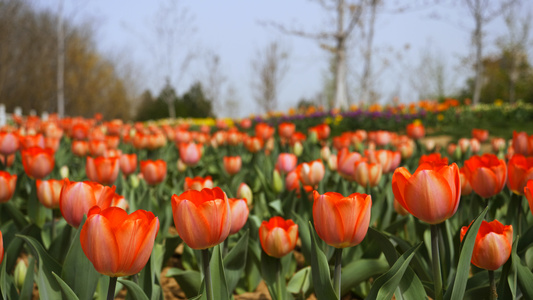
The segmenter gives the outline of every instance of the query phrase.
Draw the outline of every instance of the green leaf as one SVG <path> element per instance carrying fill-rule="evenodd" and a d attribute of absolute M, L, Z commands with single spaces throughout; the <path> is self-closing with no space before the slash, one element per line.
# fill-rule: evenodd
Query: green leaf
<path fill-rule="evenodd" d="M 310 265 L 311 259 L 311 237 L 308 224 L 308 221 L 304 220 L 299 214 L 293 211 L 292 215 L 294 219 L 298 225 L 299 236 L 302 246 L 301 245 L 301 250 L 306 262 Z"/>
<path fill-rule="evenodd" d="M 137 300 L 149 300 L 144 291 L 134 282 L 129 280 L 119 279 L 117 280 L 124 285 L 127 289 L 128 291 L 128 295 L 131 295 L 132 299 Z"/>
<path fill-rule="evenodd" d="M 282 216 L 284 215 L 283 211 L 282 204 L 281 200 L 277 199 L 268 203 L 269 207 L 271 207 L 274 211 L 276 215 Z"/>
<path fill-rule="evenodd" d="M 385 273 L 389 268 L 389 266 L 385 259 L 359 259 L 352 262 L 348 264 L 342 268 L 341 287 L 341 294 L 345 295 L 347 293 L 354 287 L 372 277 Z"/>
<path fill-rule="evenodd" d="M 518 244 L 517 253 L 521 255 L 533 245 L 533 226 L 530 226 L 520 237 L 518 241 Z"/>
<path fill-rule="evenodd" d="M 12 202 L 6 202 L 8 203 L 1 204 L 2 208 L 6 208 L 9 214 L 12 218 L 17 227 L 20 229 L 27 227 L 30 224 L 22 212 L 14 206 Z"/>
<path fill-rule="evenodd" d="M 447 291 L 444 298 L 448 300 L 453 299 L 463 299 L 464 294 L 466 286 L 469 276 L 470 264 L 477 233 L 482 222 L 483 221 L 489 207 L 486 207 L 478 217 L 473 222 L 463 240 L 460 252 L 459 260 L 457 269 L 453 283 L 451 288 L 450 286 Z"/>
<path fill-rule="evenodd" d="M 267 286 L 272 299 L 275 300 L 282 300 L 287 299 L 287 290 L 285 280 L 281 273 L 281 262 L 279 258 L 271 257 L 262 250 L 261 261 L 261 269 L 263 278 Z"/>
<path fill-rule="evenodd" d="M 21 289 L 19 299 L 31 299 L 32 297 L 33 290 L 34 284 L 34 272 L 36 260 L 32 257 L 30 257 L 28 262 L 28 266 L 26 276 L 24 280 L 24 283 Z"/>
<path fill-rule="evenodd" d="M 287 291 L 293 294 L 302 294 L 306 297 L 311 285 L 311 267 L 307 267 L 303 268 L 294 274 L 289 281 L 287 285 Z"/>
<path fill-rule="evenodd" d="M 516 299 L 517 277 L 517 270 L 516 266 L 517 262 L 513 258 L 517 251 L 517 240 L 515 240 L 512 247 L 512 252 L 510 258 L 507 262 L 503 265 L 499 283 L 497 290 L 500 299 Z"/>
<path fill-rule="evenodd" d="M 533 299 L 533 275 L 527 266 L 524 265 L 517 254 L 513 253 L 512 257 L 515 266 L 517 270 L 518 278 L 518 282 L 520 289 L 524 295 L 526 299 Z"/>
<path fill-rule="evenodd" d="M 188 270 L 183 270 L 176 268 L 172 268 L 167 271 L 166 276 L 169 277 L 173 277 L 179 285 L 186 295 L 189 298 L 193 297 L 197 295 L 201 287 L 202 280 L 201 275 L 198 271 Z"/>
<path fill-rule="evenodd" d="M 92 263 L 86 256 L 81 246 L 80 238 L 80 234 L 86 218 L 84 218 L 71 242 L 71 244 L 66 256 L 61 275 L 66 283 L 78 296 L 80 300 L 92 300 L 95 291 L 97 287 L 98 281 L 101 274 L 96 271 Z"/>
<path fill-rule="evenodd" d="M 44 300 L 51 299 L 61 299 L 61 294 L 59 284 L 51 272 L 59 273 L 61 269 L 60 265 L 54 260 L 34 238 L 28 236 L 18 235 L 17 236 L 25 241 L 37 259 L 38 263 L 37 284 L 38 286 L 40 298 Z"/>
<path fill-rule="evenodd" d="M 79 299 L 72 289 L 70 288 L 68 284 L 63 281 L 57 274 L 53 273 L 52 273 L 54 277 L 55 277 L 61 288 L 63 296 L 62 299 L 73 300 L 79 300 Z"/>
<path fill-rule="evenodd" d="M 182 241 L 182 239 L 177 235 L 174 236 L 167 236 L 164 240 L 165 250 L 163 260 L 162 262 L 164 266 L 172 256 L 173 256 L 176 249 Z"/>
<path fill-rule="evenodd" d="M 218 246 L 213 247 L 212 255 L 210 263 L 212 284 L 213 286 L 213 291 L 215 291 L 217 297 L 216 298 L 220 300 L 230 300 L 230 295 L 227 288 L 224 267 L 220 245 L 216 245 Z"/>
<path fill-rule="evenodd" d="M 391 268 L 391 269 L 381 276 L 377 278 L 373 285 L 367 298 L 370 299 L 391 299 L 399 285 L 402 278 L 404 274 L 416 252 L 420 247 L 422 243 L 418 244 L 407 251 L 401 256 L 398 259 Z"/>
<path fill-rule="evenodd" d="M 325 254 L 320 248 L 317 243 L 318 236 L 316 234 L 311 222 L 308 223 L 309 229 L 311 237 L 311 264 L 312 276 L 315 293 L 318 299 L 338 299 L 338 298 L 333 288 L 332 283 L 330 277 L 330 268 Z"/>
<path fill-rule="evenodd" d="M 228 292 L 232 293 L 235 289 L 244 271 L 246 264 L 248 250 L 249 230 L 246 231 L 241 237 L 235 245 L 224 258 L 224 262 L 226 281 Z"/>
<path fill-rule="evenodd" d="M 73 227 L 68 224 L 66 224 L 61 232 L 52 242 L 48 251 L 51 255 L 55 259 L 60 262 L 64 260 L 71 245 L 72 237 L 72 233 Z"/>

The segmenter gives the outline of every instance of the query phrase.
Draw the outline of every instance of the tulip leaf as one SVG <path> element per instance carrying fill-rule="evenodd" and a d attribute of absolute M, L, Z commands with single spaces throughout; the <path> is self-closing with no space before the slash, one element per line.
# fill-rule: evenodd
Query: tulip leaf
<path fill-rule="evenodd" d="M 262 250 L 261 259 L 261 272 L 267 286 L 272 299 L 275 300 L 283 300 L 287 299 L 287 288 L 284 276 L 282 276 L 282 267 L 280 258 L 271 257 Z"/>
<path fill-rule="evenodd" d="M 63 297 L 62 299 L 73 300 L 79 300 L 79 299 L 72 289 L 70 288 L 68 284 L 59 277 L 56 273 L 52 273 L 53 275 L 56 279 L 62 291 Z"/>
<path fill-rule="evenodd" d="M 399 257 L 389 271 L 377 278 L 373 285 L 367 298 L 370 299 L 391 299 L 399 285 L 404 274 L 408 267 L 410 262 L 414 256 L 416 252 L 420 247 L 423 243 L 419 243 L 419 244 L 411 248 Z"/>
<path fill-rule="evenodd" d="M 277 199 L 268 203 L 269 207 L 273 209 L 275 213 L 275 215 L 283 216 L 284 215 L 283 211 L 282 204 L 281 200 Z"/>
<path fill-rule="evenodd" d="M 18 238 L 14 238 L 17 234 L 13 234 L 13 239 L 8 243 L 7 250 L 5 247 L 5 255 L 9 255 L 9 257 L 18 257 L 23 246 L 24 242 L 23 240 Z M 41 230 L 34 224 L 30 224 L 18 233 L 25 236 L 30 236 L 38 241 L 40 238 Z M 15 259 L 11 259 L 6 262 L 7 264 L 6 268 L 8 272 L 14 271 L 15 264 L 17 260 Z M 7 236 L 4 236 L 4 248 L 6 244 L 6 240 Z"/>
<path fill-rule="evenodd" d="M 532 245 L 533 247 L 533 226 L 530 226 L 520 237 L 518 241 L 518 247 L 516 251 L 521 255 L 527 251 Z"/>
<path fill-rule="evenodd" d="M 39 294 L 41 299 L 61 299 L 61 294 L 59 284 L 51 272 L 60 273 L 61 267 L 45 250 L 42 245 L 33 238 L 28 236 L 18 235 L 16 235 L 27 243 L 33 254 L 37 258 L 38 264 L 37 283 Z"/>
<path fill-rule="evenodd" d="M 229 300 L 230 296 L 226 282 L 224 265 L 222 257 L 222 253 L 220 245 L 218 245 L 212 248 L 212 254 L 210 263 L 212 283 L 213 287 L 213 291 L 216 291 L 217 299 L 222 300 Z"/>
<path fill-rule="evenodd" d="M 235 289 L 240 279 L 246 265 L 247 256 L 248 250 L 249 230 L 247 230 L 241 237 L 235 245 L 224 258 L 224 262 L 226 281 L 229 293 L 232 293 Z"/>
<path fill-rule="evenodd" d="M 531 284 L 533 281 L 533 274 L 528 267 L 523 264 L 519 256 L 513 252 L 512 257 L 515 266 L 517 270 L 518 279 L 518 283 L 523 294 L 525 299 L 533 299 L 533 285 Z"/>
<path fill-rule="evenodd" d="M 71 242 L 71 244 L 66 256 L 61 275 L 70 288 L 73 290 L 80 300 L 92 300 L 97 286 L 100 275 L 95 269 L 90 260 L 88 259 L 83 251 L 80 240 L 80 234 L 86 218 L 84 218 Z"/>
<path fill-rule="evenodd" d="M 459 260 L 454 280 L 451 287 L 449 287 L 445 295 L 445 299 L 449 300 L 452 299 L 463 299 L 466 286 L 469 276 L 470 264 L 473 251 L 478 230 L 488 210 L 487 206 L 474 221 L 468 230 L 461 244 Z"/>
<path fill-rule="evenodd" d="M 167 236 L 164 240 L 165 250 L 162 263 L 164 266 L 168 261 L 174 254 L 176 249 L 182 241 L 182 239 L 177 235 L 173 235 L 175 236 Z"/>
<path fill-rule="evenodd" d="M 8 256 L 7 254 L 3 257 L 3 261 L 0 267 L 1 267 L 0 276 L 0 294 L 2 297 L 2 299 L 14 299 L 18 298 L 18 297 L 15 286 L 13 284 L 13 278 L 8 276 L 6 270 L 7 260 Z"/>
<path fill-rule="evenodd" d="M 381 258 L 382 259 L 359 259 L 352 262 L 348 264 L 342 268 L 341 287 L 341 292 L 343 295 L 349 292 L 352 288 L 365 281 L 372 277 L 382 274 L 389 270 L 389 266 L 385 259 Z"/>
<path fill-rule="evenodd" d="M 30 223 L 29 222 L 24 215 L 20 210 L 16 208 L 12 202 L 2 203 L 2 208 L 6 208 L 8 212 L 8 215 L 11 216 L 16 226 L 20 229 L 27 227 Z"/>
<path fill-rule="evenodd" d="M 119 279 L 117 280 L 126 287 L 128 291 L 128 295 L 131 295 L 132 299 L 135 300 L 149 300 L 144 291 L 134 282 L 129 280 Z"/>
<path fill-rule="evenodd" d="M 308 221 L 306 221 L 297 213 L 293 211 L 292 215 L 295 221 L 298 225 L 299 237 L 302 245 L 301 247 L 302 255 L 303 253 L 305 259 L 308 264 L 311 262 L 311 238 L 308 223 Z"/>
<path fill-rule="evenodd" d="M 338 299 L 338 298 L 333 288 L 332 283 L 330 277 L 330 268 L 326 256 L 323 252 L 318 245 L 317 241 L 318 237 L 316 234 L 311 222 L 308 223 L 311 240 L 311 265 L 313 284 L 316 295 L 318 299 Z"/>
<path fill-rule="evenodd" d="M 202 280 L 201 275 L 198 271 L 188 270 L 184 270 L 176 268 L 170 268 L 165 275 L 168 277 L 173 277 L 179 285 L 189 299 L 190 298 L 196 296 L 201 287 Z"/>
<path fill-rule="evenodd" d="M 304 298 L 308 298 L 308 293 L 310 289 L 312 279 L 311 276 L 311 267 L 307 267 L 303 268 L 294 274 L 289 281 L 287 285 L 287 291 L 293 294 L 298 294 L 304 296 Z"/>
<path fill-rule="evenodd" d="M 516 254 L 518 241 L 516 239 L 513 243 L 510 259 L 503 265 L 502 270 L 500 276 L 500 280 L 497 291 L 498 294 L 501 299 L 516 299 L 517 277 L 517 272 L 516 261 L 513 256 Z"/>
<path fill-rule="evenodd" d="M 63 229 L 59 235 L 53 240 L 51 246 L 50 244 L 49 252 L 56 260 L 60 261 L 64 261 L 67 252 L 70 248 L 72 239 L 72 233 L 73 227 L 65 223 Z"/>
<path fill-rule="evenodd" d="M 28 263 L 27 271 L 22 288 L 21 287 L 19 299 L 31 299 L 32 297 L 33 290 L 34 284 L 34 274 L 33 270 L 35 269 L 35 259 L 32 257 L 30 257 Z"/>

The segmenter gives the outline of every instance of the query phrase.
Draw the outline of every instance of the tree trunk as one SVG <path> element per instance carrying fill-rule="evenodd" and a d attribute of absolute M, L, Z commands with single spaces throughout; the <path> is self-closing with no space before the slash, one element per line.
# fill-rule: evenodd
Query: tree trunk
<path fill-rule="evenodd" d="M 63 118 L 65 114 L 64 91 L 64 75 L 65 53 L 65 38 L 63 20 L 63 2 L 62 0 L 59 2 L 58 21 L 57 29 L 58 49 L 57 76 L 57 112 L 60 118 Z"/>
<path fill-rule="evenodd" d="M 343 26 L 345 25 L 343 20 L 344 14 L 344 0 L 338 0 L 337 5 L 337 33 L 336 37 L 337 41 L 337 46 L 335 50 L 335 108 L 346 109 L 348 106 L 347 100 L 346 83 L 346 51 L 345 40 L 346 38 Z"/>
<path fill-rule="evenodd" d="M 479 104 L 483 82 L 483 74 L 482 51 L 483 46 L 482 25 L 483 19 L 482 21 L 481 9 L 479 0 L 476 0 L 475 3 L 476 7 L 475 16 L 475 23 L 476 23 L 473 37 L 473 41 L 475 45 L 476 50 L 475 59 L 476 70 L 475 71 L 475 82 L 473 100 L 473 105 Z"/>
<path fill-rule="evenodd" d="M 359 100 L 364 102 L 371 101 L 369 94 L 370 86 L 371 73 L 372 61 L 372 49 L 374 34 L 375 22 L 377 6 L 379 4 L 379 0 L 373 0 L 371 4 L 371 12 L 369 24 L 369 29 L 366 42 L 367 42 L 365 51 L 364 52 L 364 65 L 363 72 L 361 80 L 361 92 Z"/>

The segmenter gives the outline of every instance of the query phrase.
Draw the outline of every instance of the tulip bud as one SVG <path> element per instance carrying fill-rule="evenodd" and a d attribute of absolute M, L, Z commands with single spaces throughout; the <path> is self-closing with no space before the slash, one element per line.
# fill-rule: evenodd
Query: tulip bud
<path fill-rule="evenodd" d="M 27 272 L 27 268 L 28 268 L 23 259 L 19 260 L 15 268 L 14 273 L 14 278 L 15 284 L 18 290 L 21 290 L 25 280 Z"/>
<path fill-rule="evenodd" d="M 301 143 L 299 142 L 295 142 L 293 147 L 292 151 L 297 157 L 301 156 L 301 155 L 303 151 L 303 147 Z"/>
<path fill-rule="evenodd" d="M 283 189 L 283 181 L 280 174 L 278 170 L 274 170 L 273 173 L 273 188 L 276 193 L 280 193 Z"/>
<path fill-rule="evenodd" d="M 237 198 L 244 198 L 247 200 L 247 204 L 250 209 L 252 207 L 253 199 L 253 194 L 251 188 L 245 183 L 241 183 L 238 188 L 237 193 Z"/>
<path fill-rule="evenodd" d="M 328 167 L 331 171 L 336 171 L 337 169 L 337 165 L 338 161 L 337 159 L 338 159 L 336 154 L 331 154 L 328 159 L 327 161 Z"/>
<path fill-rule="evenodd" d="M 177 162 L 177 167 L 178 171 L 183 172 L 187 169 L 187 164 L 186 166 L 180 158 Z"/>
<path fill-rule="evenodd" d="M 138 176 L 131 176 L 129 177 L 131 186 L 135 189 L 139 186 L 140 182 L 140 180 Z"/>
<path fill-rule="evenodd" d="M 59 171 L 60 173 L 61 178 L 64 179 L 69 177 L 69 170 L 68 166 L 64 165 L 66 166 L 62 166 Z"/>
<path fill-rule="evenodd" d="M 322 147 L 320 152 L 321 156 L 321 157 L 324 161 L 328 161 L 330 157 L 331 153 L 330 149 L 328 148 L 330 147 L 325 146 L 323 147 Z"/>
<path fill-rule="evenodd" d="M 310 131 L 309 135 L 308 136 L 308 140 L 312 143 L 316 143 L 318 141 L 318 137 L 316 131 Z"/>

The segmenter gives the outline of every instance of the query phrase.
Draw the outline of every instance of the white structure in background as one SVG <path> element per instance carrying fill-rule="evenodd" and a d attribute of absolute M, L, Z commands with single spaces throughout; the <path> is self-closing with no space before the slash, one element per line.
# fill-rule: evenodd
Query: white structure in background
<path fill-rule="evenodd" d="M 0 127 L 2 127 L 6 125 L 7 121 L 6 109 L 4 104 L 0 104 Z"/>
<path fill-rule="evenodd" d="M 42 111 L 41 120 L 44 121 L 48 121 L 49 117 L 49 113 L 45 111 L 43 113 Z"/>

